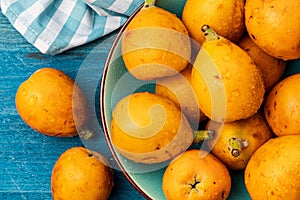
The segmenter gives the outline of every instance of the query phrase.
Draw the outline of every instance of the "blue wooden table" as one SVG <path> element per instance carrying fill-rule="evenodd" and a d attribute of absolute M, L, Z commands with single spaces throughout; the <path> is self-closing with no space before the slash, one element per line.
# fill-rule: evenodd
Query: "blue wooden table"
<path fill-rule="evenodd" d="M 43 55 L 23 38 L 11 25 L 5 17 L 0 12 L 0 118 L 0 199 L 14 199 L 31 200 L 40 199 L 44 200 L 51 199 L 51 186 L 50 181 L 52 168 L 59 155 L 69 148 L 84 145 L 79 137 L 67 138 L 61 138 L 45 136 L 36 132 L 26 125 L 19 116 L 16 110 L 14 100 L 17 89 L 21 83 L 25 80 L 36 70 L 42 67 L 51 67 L 62 70 L 75 80 L 79 70 L 89 57 L 93 53 L 95 59 L 93 63 L 102 69 L 112 43 L 116 35 L 116 32 L 96 41 L 76 48 L 55 56 Z M 112 192 L 110 199 L 126 200 L 143 199 L 143 196 L 137 192 L 133 186 L 129 183 L 120 171 L 115 169 L 115 186 Z M 105 145 L 105 140 L 101 136 L 102 149 L 108 155 L 109 151 Z M 97 72 L 101 73 L 101 70 Z"/>

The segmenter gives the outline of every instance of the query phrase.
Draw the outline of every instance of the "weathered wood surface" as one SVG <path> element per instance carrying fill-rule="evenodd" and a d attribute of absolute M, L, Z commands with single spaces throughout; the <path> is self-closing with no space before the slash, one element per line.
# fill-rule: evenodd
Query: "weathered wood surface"
<path fill-rule="evenodd" d="M 62 152 L 69 148 L 82 145 L 82 143 L 79 137 L 67 138 L 60 138 L 50 137 L 37 133 L 26 125 L 21 119 L 16 111 L 14 99 L 18 86 L 32 74 L 36 70 L 42 67 L 53 67 L 62 70 L 75 80 L 77 73 L 83 62 L 89 59 L 89 55 L 93 52 L 97 59 L 88 61 L 93 64 L 98 66 L 98 74 L 103 68 L 108 53 L 116 33 L 114 33 L 104 38 L 55 56 L 42 55 L 15 30 L 2 13 L 0 13 L 0 118 L 0 199 L 14 199 L 31 200 L 40 199 L 44 200 L 51 199 L 50 181 L 52 168 L 55 162 Z M 125 178 L 120 171 L 115 170 L 115 186 L 110 199 L 124 200 L 144 199 Z M 103 148 L 106 148 L 104 138 L 101 138 L 104 145 Z M 105 151 L 109 152 L 107 148 Z"/>

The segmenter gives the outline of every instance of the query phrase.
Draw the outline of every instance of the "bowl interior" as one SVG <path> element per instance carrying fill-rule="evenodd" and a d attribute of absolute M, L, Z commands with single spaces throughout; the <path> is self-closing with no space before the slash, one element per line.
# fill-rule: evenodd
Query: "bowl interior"
<path fill-rule="evenodd" d="M 163 163 L 151 165 L 136 163 L 125 158 L 116 151 L 111 143 L 110 136 L 110 126 L 112 115 L 112 111 L 116 103 L 122 98 L 135 92 L 142 91 L 155 92 L 155 81 L 144 81 L 138 80 L 129 74 L 122 59 L 120 45 L 123 30 L 139 9 L 138 9 L 127 22 L 118 35 L 112 47 L 106 63 L 102 79 L 101 92 L 100 90 L 101 98 L 101 113 L 103 128 L 110 148 L 124 174 L 137 190 L 139 190 L 145 197 L 153 199 L 165 199 L 163 192 L 161 188 L 162 184 L 162 177 L 167 163 Z M 243 179 L 243 171 L 231 171 L 232 177 L 232 187 L 230 195 L 228 199 L 242 199 L 244 200 L 251 199 L 245 187 Z M 179 17 L 181 17 L 181 13 L 185 2 L 185 0 L 176 0 L 178 1 L 168 0 L 161 1 L 157 0 L 157 6 L 161 7 L 174 13 Z M 300 72 L 300 60 L 296 60 L 287 62 L 287 68 L 285 76 Z"/>

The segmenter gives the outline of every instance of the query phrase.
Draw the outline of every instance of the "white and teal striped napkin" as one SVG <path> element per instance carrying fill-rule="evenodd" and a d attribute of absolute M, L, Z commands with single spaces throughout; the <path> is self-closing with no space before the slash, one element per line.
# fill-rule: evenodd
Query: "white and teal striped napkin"
<path fill-rule="evenodd" d="M 117 29 L 124 24 L 127 19 L 144 1 L 145 0 L 0 0 L 2 13 L 6 16 L 14 27 L 24 36 L 27 41 L 35 46 L 41 53 L 53 55 L 57 54 L 74 47 L 87 43 L 103 36 Z"/>

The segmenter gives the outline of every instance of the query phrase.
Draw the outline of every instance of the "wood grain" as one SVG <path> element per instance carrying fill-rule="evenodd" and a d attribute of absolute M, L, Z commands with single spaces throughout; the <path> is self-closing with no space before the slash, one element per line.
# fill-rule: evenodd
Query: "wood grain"
<path fill-rule="evenodd" d="M 88 44 L 73 49 L 61 54 L 54 56 L 50 56 L 41 54 L 16 31 L 2 13 L 0 13 L 0 106 L 0 191 L 0 199 L 20 199 L 24 200 L 31 199 L 41 199 L 46 200 L 51 198 L 50 179 L 53 166 L 60 154 L 69 148 L 83 145 L 79 137 L 67 138 L 56 138 L 43 135 L 36 132 L 29 127 L 22 121 L 17 112 L 15 106 L 14 97 L 19 85 L 25 80 L 36 70 L 42 67 L 52 67 L 62 70 L 75 80 L 78 71 L 85 59 L 92 53 L 96 54 L 98 59 L 91 62 L 101 70 L 103 68 L 108 52 L 116 33 Z M 144 199 L 132 186 L 125 178 L 120 171 L 115 170 L 115 186 L 110 199 Z M 103 145 L 105 154 L 109 156 L 109 151 L 105 145 Z M 101 143 L 105 144 L 104 138 L 101 138 Z"/>

